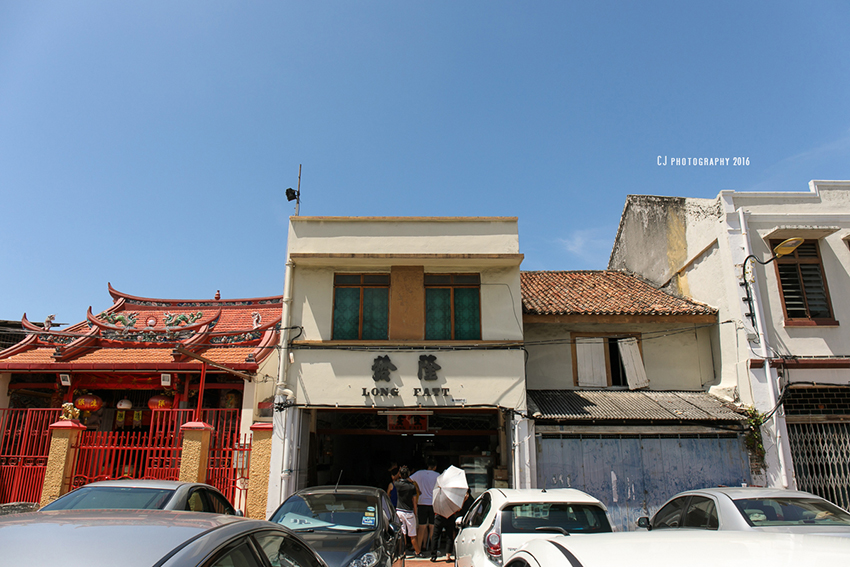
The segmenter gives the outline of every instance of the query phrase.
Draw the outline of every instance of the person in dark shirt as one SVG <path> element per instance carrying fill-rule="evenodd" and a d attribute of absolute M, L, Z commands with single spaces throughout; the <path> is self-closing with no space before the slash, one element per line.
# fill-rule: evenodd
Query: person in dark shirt
<path fill-rule="evenodd" d="M 440 539 L 444 537 L 442 546 L 446 555 L 446 560 L 450 561 L 454 542 L 455 532 L 455 525 L 456 519 L 464 516 L 472 504 L 471 491 L 467 489 L 461 509 L 447 518 L 435 513 L 435 518 L 434 529 L 430 543 L 431 555 L 430 561 L 436 562 L 440 554 Z"/>
<path fill-rule="evenodd" d="M 396 507 L 396 513 L 401 523 L 402 531 L 411 541 L 415 555 L 420 556 L 420 548 L 417 536 L 417 524 L 416 515 L 418 511 L 418 504 L 419 490 L 415 482 L 410 480 L 410 469 L 406 466 L 402 466 L 399 471 L 400 479 L 393 482 L 398 495 L 398 503 Z"/>
<path fill-rule="evenodd" d="M 390 482 L 387 488 L 387 492 L 390 497 L 392 503 L 394 507 L 397 507 L 398 501 L 398 494 L 394 484 L 400 477 L 399 472 L 400 468 L 394 463 L 393 464 L 388 471 L 391 477 Z"/>

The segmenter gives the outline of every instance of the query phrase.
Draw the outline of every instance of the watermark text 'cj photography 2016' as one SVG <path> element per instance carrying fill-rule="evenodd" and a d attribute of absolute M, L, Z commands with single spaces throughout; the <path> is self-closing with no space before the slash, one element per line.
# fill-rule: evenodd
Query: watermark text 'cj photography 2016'
<path fill-rule="evenodd" d="M 750 166 L 750 157 L 672 157 L 657 155 L 657 165 L 662 166 Z"/>

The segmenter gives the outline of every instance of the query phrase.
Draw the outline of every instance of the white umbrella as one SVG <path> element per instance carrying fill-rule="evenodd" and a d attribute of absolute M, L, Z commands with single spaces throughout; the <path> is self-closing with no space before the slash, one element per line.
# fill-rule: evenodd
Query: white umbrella
<path fill-rule="evenodd" d="M 461 469 L 454 466 L 449 466 L 436 480 L 435 486 L 433 492 L 433 507 L 435 514 L 448 518 L 462 507 L 468 488 L 465 472 Z"/>

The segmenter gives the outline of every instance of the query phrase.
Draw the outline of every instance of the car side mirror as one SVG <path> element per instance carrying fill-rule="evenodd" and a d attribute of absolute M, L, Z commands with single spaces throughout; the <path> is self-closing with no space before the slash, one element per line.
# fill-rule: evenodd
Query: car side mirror
<path fill-rule="evenodd" d="M 234 514 L 236 516 L 240 517 L 244 517 L 244 512 L 240 509 L 235 509 Z"/>
<path fill-rule="evenodd" d="M 651 525 L 648 517 L 639 517 L 637 521 L 637 525 L 639 528 L 643 528 L 648 530 L 652 530 Z"/>
<path fill-rule="evenodd" d="M 461 529 L 463 526 L 463 519 L 462 517 L 458 517 L 455 521 L 455 526 L 459 529 Z"/>
<path fill-rule="evenodd" d="M 394 537 L 398 534 L 400 526 L 396 524 L 390 523 L 388 526 L 387 530 L 390 537 Z"/>

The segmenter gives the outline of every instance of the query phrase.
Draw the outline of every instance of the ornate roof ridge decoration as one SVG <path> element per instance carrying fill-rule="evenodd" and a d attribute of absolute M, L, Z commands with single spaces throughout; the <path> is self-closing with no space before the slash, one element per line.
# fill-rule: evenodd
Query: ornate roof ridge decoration
<path fill-rule="evenodd" d="M 211 325 L 204 325 L 192 336 L 181 342 L 181 345 L 184 349 L 192 352 L 198 355 L 207 346 L 206 341 L 209 335 L 211 329 Z M 186 362 L 190 360 L 190 358 L 174 350 L 171 353 L 173 362 Z"/>
<path fill-rule="evenodd" d="M 79 355 L 89 351 L 89 347 L 98 341 L 100 332 L 100 328 L 93 327 L 84 335 L 74 339 L 64 347 L 60 346 L 56 347 L 52 356 L 57 362 L 62 361 L 67 361 Z"/>
<path fill-rule="evenodd" d="M 213 322 L 220 318 L 222 310 L 220 308 L 211 316 L 204 319 L 201 310 L 194 313 L 166 313 L 164 328 L 144 327 L 135 327 L 139 314 L 138 312 L 123 311 L 116 313 L 112 308 L 94 316 L 89 306 L 86 317 L 89 323 L 101 329 L 116 332 L 129 338 L 130 334 L 147 333 L 164 333 L 168 334 L 178 332 L 185 335 L 187 331 L 195 331 L 206 325 L 213 326 Z M 122 337 L 107 337 L 110 338 L 119 339 Z M 121 322 L 120 326 L 113 323 Z M 186 323 L 183 327 L 180 323 Z M 119 303 L 123 304 L 123 299 Z"/>
<path fill-rule="evenodd" d="M 258 362 L 264 359 L 273 351 L 273 347 L 277 345 L 279 341 L 279 329 L 277 325 L 273 327 L 268 327 L 265 332 L 259 344 L 246 358 L 246 362 Z"/>
<path fill-rule="evenodd" d="M 216 345 L 231 344 L 254 341 L 264 339 L 271 329 L 275 333 L 279 332 L 279 327 L 282 317 L 278 317 L 265 324 L 261 324 L 259 319 L 255 319 L 253 330 L 247 331 L 243 330 L 227 331 L 214 334 L 209 341 L 209 345 Z"/>
<path fill-rule="evenodd" d="M 153 298 L 134 296 L 118 291 L 108 283 L 109 294 L 117 301 L 123 299 L 126 303 L 134 305 L 160 307 L 212 307 L 235 306 L 245 306 L 267 304 L 278 304 L 282 303 L 282 296 L 272 296 L 256 298 L 245 298 L 224 300 L 220 299 L 173 299 Z"/>

